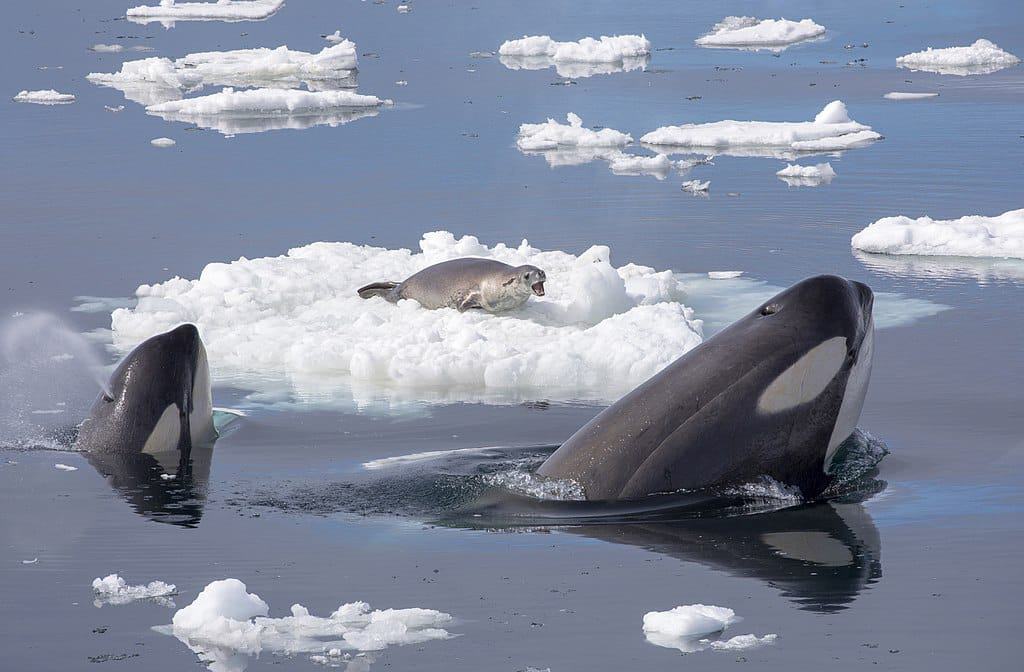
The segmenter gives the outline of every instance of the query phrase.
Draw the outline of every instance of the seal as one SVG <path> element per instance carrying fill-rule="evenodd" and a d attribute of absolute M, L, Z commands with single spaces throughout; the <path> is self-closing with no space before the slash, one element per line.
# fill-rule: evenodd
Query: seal
<path fill-rule="evenodd" d="M 806 279 L 784 291 L 683 356 L 605 410 L 570 437 L 537 470 L 542 477 L 573 480 L 581 485 L 588 500 L 639 499 L 647 495 L 749 483 L 765 476 L 800 489 L 805 498 L 817 497 L 831 482 L 829 470 L 838 446 L 852 434 L 862 409 L 870 373 L 873 347 L 873 295 L 868 285 L 827 274 Z"/>
<path fill-rule="evenodd" d="M 211 387 L 206 351 L 196 327 L 191 324 L 184 324 L 168 332 L 147 339 L 128 354 L 119 364 L 112 375 L 108 388 L 95 401 L 88 416 L 79 427 L 76 448 L 97 453 L 140 453 L 157 454 L 176 453 L 186 462 L 194 444 L 210 445 L 217 438 L 213 422 Z"/>
<path fill-rule="evenodd" d="M 461 312 L 472 309 L 479 309 L 492 313 L 506 312 L 521 307 L 532 294 L 544 296 L 545 271 L 531 265 L 513 266 L 492 259 L 474 258 L 459 258 L 438 263 L 421 270 L 400 283 L 387 281 L 373 283 L 358 289 L 358 295 L 365 299 L 379 296 L 393 303 L 403 299 L 414 299 L 427 309 L 454 308 Z"/>

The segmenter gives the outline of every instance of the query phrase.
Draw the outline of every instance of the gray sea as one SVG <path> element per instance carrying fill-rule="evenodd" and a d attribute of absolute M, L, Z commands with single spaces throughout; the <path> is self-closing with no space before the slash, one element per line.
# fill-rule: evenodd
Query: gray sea
<path fill-rule="evenodd" d="M 859 427 L 889 448 L 866 492 L 815 505 L 786 503 L 742 515 L 509 526 L 445 517 L 486 472 L 539 460 L 602 408 L 592 401 L 544 398 L 408 404 L 401 410 L 303 403 L 252 405 L 245 380 L 215 381 L 214 403 L 247 412 L 195 466 L 194 486 L 136 481 L 130 472 L 107 478 L 83 455 L 21 432 L 49 389 L 87 405 L 97 387 L 10 364 L 1 373 L 0 646 L 4 669 L 302 670 L 322 667 L 305 653 L 196 651 L 157 630 L 213 580 L 238 577 L 280 617 L 296 602 L 323 616 L 342 604 L 363 599 L 375 608 L 425 607 L 450 613 L 449 638 L 326 660 L 352 670 L 553 670 L 797 669 L 826 663 L 832 669 L 1017 670 L 1024 584 L 1019 569 L 1024 543 L 1024 357 L 1024 262 L 854 255 L 849 237 L 880 217 L 993 215 L 1024 206 L 1024 66 L 964 77 L 896 69 L 895 57 L 930 46 L 965 45 L 983 37 L 1024 56 L 1024 4 L 1014 0 L 901 2 L 434 2 L 414 0 L 406 14 L 387 2 L 291 0 L 265 21 L 132 24 L 124 19 L 126 1 L 5 2 L 0 79 L 0 316 L 46 312 L 83 340 L 104 366 L 117 359 L 109 345 L 110 310 L 142 284 L 197 277 L 208 262 L 273 256 L 318 240 L 415 249 L 423 233 L 443 229 L 483 241 L 579 253 L 596 244 L 610 246 L 614 260 L 688 273 L 739 268 L 750 279 L 781 288 L 814 273 L 839 273 L 902 299 L 889 306 L 906 318 L 877 333 L 871 386 Z M 115 72 L 126 59 L 263 46 L 319 51 L 338 29 L 359 46 L 358 90 L 396 101 L 377 115 L 281 130 L 250 122 L 223 132 L 153 116 L 119 91 L 86 82 L 88 72 Z M 820 187 L 792 187 L 775 176 L 781 159 L 721 155 L 685 177 L 615 176 L 602 161 L 557 167 L 515 148 L 517 126 L 573 112 L 592 123 L 639 135 L 663 124 L 731 119 L 805 121 L 835 98 L 885 137 L 870 146 L 827 157 L 839 176 Z M 491 55 L 504 40 L 537 33 L 560 38 L 644 32 L 655 48 L 647 65 L 631 71 L 566 79 L 553 69 L 514 70 Z M 685 652 L 648 643 L 641 628 L 644 613 L 697 603 L 727 606 L 744 619 L 725 634 L 778 634 L 774 644 L 746 650 Z M 825 38 L 775 53 L 698 49 L 692 41 L 728 14 L 812 19 L 828 28 Z M 116 572 L 134 584 L 160 579 L 178 586 L 173 600 L 95 606 L 91 580 Z M 483 447 L 397 471 L 365 469 L 365 462 L 403 455 Z M 74 104 L 48 107 L 12 102 L 19 90 L 51 88 L 77 96 Z M 900 103 L 881 98 L 887 91 L 938 91 L 938 98 Z M 707 198 L 684 193 L 679 182 L 697 178 L 713 183 Z M 149 52 L 94 53 L 96 43 L 151 47 Z M 177 140 L 170 150 L 149 145 L 161 135 Z"/>

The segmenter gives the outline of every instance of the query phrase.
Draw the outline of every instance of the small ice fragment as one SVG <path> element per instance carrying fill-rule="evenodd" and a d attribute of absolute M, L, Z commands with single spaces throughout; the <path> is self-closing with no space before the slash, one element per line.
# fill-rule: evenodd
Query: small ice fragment
<path fill-rule="evenodd" d="M 732 279 L 737 278 L 743 275 L 744 271 L 709 271 L 708 274 L 709 279 Z"/>
<path fill-rule="evenodd" d="M 905 55 L 896 59 L 897 66 L 910 69 L 961 76 L 976 74 L 988 74 L 1021 63 L 1018 57 L 1003 50 L 987 39 L 979 39 L 969 46 L 934 49 L 930 47 L 926 50 Z"/>
<path fill-rule="evenodd" d="M 38 557 L 37 557 L 30 560 L 23 560 L 20 562 L 24 565 L 29 565 L 38 563 Z"/>
<path fill-rule="evenodd" d="M 323 38 L 330 43 L 335 44 L 342 42 L 346 39 L 341 35 L 340 30 L 336 30 L 334 33 L 328 35 L 324 35 Z"/>
<path fill-rule="evenodd" d="M 707 192 L 710 186 L 710 181 L 690 180 L 682 183 L 681 188 L 682 190 L 693 194 L 697 194 Z"/>
<path fill-rule="evenodd" d="M 774 643 L 778 636 L 775 634 L 767 634 L 761 637 L 751 634 L 746 634 L 733 637 L 727 640 L 716 640 L 707 642 L 713 650 L 731 651 L 744 650 Z"/>
<path fill-rule="evenodd" d="M 14 102 L 39 104 L 44 105 L 52 105 L 67 104 L 75 102 L 75 96 L 71 94 L 64 94 L 52 89 L 47 90 L 39 90 L 33 91 L 23 90 L 13 97 Z"/>
<path fill-rule="evenodd" d="M 754 17 L 727 16 L 712 28 L 711 32 L 697 39 L 695 44 L 704 47 L 746 49 L 751 50 L 768 49 L 774 51 L 780 51 L 796 43 L 819 37 L 824 34 L 826 29 L 810 19 L 795 21 L 784 19 L 758 19 Z"/>
<path fill-rule="evenodd" d="M 150 142 L 153 146 L 161 148 L 168 148 L 174 146 L 176 143 L 176 141 L 170 138 L 164 137 L 159 137 L 151 140 Z"/>
<path fill-rule="evenodd" d="M 142 599 L 165 597 L 175 593 L 176 586 L 162 581 L 153 581 L 148 584 L 134 585 L 129 585 L 125 579 L 114 573 L 102 578 L 96 578 L 92 583 L 92 587 L 97 596 L 97 606 L 104 604 L 112 604 L 119 605 Z"/>
<path fill-rule="evenodd" d="M 830 183 L 836 174 L 830 163 L 824 163 L 806 166 L 792 164 L 787 164 L 786 168 L 777 171 L 776 175 L 791 186 L 817 186 Z"/>
<path fill-rule="evenodd" d="M 510 69 L 536 70 L 554 66 L 559 75 L 566 78 L 587 77 L 595 75 L 636 70 L 646 67 L 651 49 L 650 41 L 643 35 L 602 36 L 599 40 L 588 36 L 576 42 L 559 42 L 546 35 L 538 36 L 526 36 L 521 39 L 506 41 L 499 48 L 498 53 L 503 64 Z"/>
<path fill-rule="evenodd" d="M 284 0 L 218 0 L 214 2 L 175 2 L 175 0 L 161 0 L 158 6 L 139 6 L 127 9 L 126 15 L 129 20 L 141 23 L 147 23 L 153 21 L 198 20 L 242 21 L 247 20 L 259 20 L 267 18 L 276 12 L 284 4 Z"/>
<path fill-rule="evenodd" d="M 1024 209 L 1017 209 L 993 217 L 977 215 L 966 216 L 951 220 L 935 220 L 926 216 L 915 219 L 903 216 L 887 217 L 878 220 L 853 236 L 851 242 L 852 248 L 868 252 L 896 255 L 918 255 L 1009 258 L 1024 259 Z"/>
<path fill-rule="evenodd" d="M 112 106 L 104 105 L 104 108 L 109 111 L 115 113 L 122 112 L 126 107 L 123 105 Z"/>
<path fill-rule="evenodd" d="M 939 96 L 939 93 L 935 92 L 890 92 L 883 95 L 884 99 L 895 100 L 915 100 L 931 98 Z"/>
<path fill-rule="evenodd" d="M 173 480 L 177 477 L 175 476 L 177 475 L 164 473 L 160 475 L 160 479 L 167 481 Z"/>
<path fill-rule="evenodd" d="M 643 632 L 648 633 L 656 633 L 678 638 L 694 638 L 720 632 L 738 620 L 733 609 L 711 605 L 694 604 L 678 606 L 668 611 L 661 612 L 655 611 L 648 612 L 643 618 Z"/>
<path fill-rule="evenodd" d="M 53 466 L 58 470 L 71 472 L 72 471 L 77 471 L 78 467 L 68 465 L 60 463 L 58 463 Z"/>
<path fill-rule="evenodd" d="M 100 53 L 116 53 L 124 50 L 124 46 L 119 44 L 104 44 L 100 43 L 89 47 L 89 50 Z"/>
<path fill-rule="evenodd" d="M 561 147 L 622 147 L 632 142 L 632 136 L 607 127 L 597 131 L 583 127 L 581 118 L 570 111 L 567 115 L 568 124 L 562 124 L 550 118 L 545 123 L 533 124 L 521 124 L 517 144 L 520 150 L 529 151 L 551 150 Z"/>
<path fill-rule="evenodd" d="M 398 80 L 394 83 L 398 86 L 405 86 L 409 83 L 405 80 Z"/>
<path fill-rule="evenodd" d="M 408 13 L 412 10 L 411 5 L 405 3 L 397 5 L 397 9 L 398 13 Z"/>

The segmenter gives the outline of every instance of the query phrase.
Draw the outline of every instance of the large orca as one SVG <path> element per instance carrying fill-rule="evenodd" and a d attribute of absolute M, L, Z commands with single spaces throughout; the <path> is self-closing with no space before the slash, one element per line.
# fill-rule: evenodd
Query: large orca
<path fill-rule="evenodd" d="M 873 344 L 872 291 L 866 285 L 835 276 L 825 275 L 805 279 L 782 292 L 686 354 L 595 417 L 560 446 L 537 470 L 542 477 L 573 480 L 581 485 L 588 500 L 634 499 L 656 494 L 743 484 L 767 475 L 784 484 L 799 487 L 805 497 L 817 497 L 830 483 L 829 470 L 837 448 L 853 431 L 861 413 L 871 368 Z"/>
<path fill-rule="evenodd" d="M 213 422 L 210 376 L 205 348 L 194 324 L 184 324 L 174 329 L 150 338 L 139 345 L 122 360 L 111 377 L 108 389 L 100 394 L 78 432 L 76 448 L 94 453 L 161 454 L 177 452 L 183 459 L 187 459 L 194 445 L 210 445 L 217 438 Z"/>

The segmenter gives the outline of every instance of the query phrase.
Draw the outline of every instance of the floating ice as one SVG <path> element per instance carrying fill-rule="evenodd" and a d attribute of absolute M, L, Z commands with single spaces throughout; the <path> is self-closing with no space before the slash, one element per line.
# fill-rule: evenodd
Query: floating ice
<path fill-rule="evenodd" d="M 283 128 L 306 128 L 316 125 L 327 124 L 333 126 L 376 114 L 379 107 L 394 104 L 391 100 L 349 91 L 311 91 L 288 89 L 256 89 L 237 91 L 226 87 L 221 93 L 147 106 L 147 113 L 172 121 L 191 123 L 204 128 L 213 128 L 227 135 L 238 133 L 255 132 Z"/>
<path fill-rule="evenodd" d="M 63 471 L 76 471 L 79 469 L 76 467 L 60 463 L 58 463 L 53 466 L 57 469 Z"/>
<path fill-rule="evenodd" d="M 129 99 L 148 105 L 181 99 L 184 93 L 196 91 L 204 86 L 296 88 L 305 83 L 309 89 L 333 89 L 355 86 L 354 72 L 357 67 L 356 44 L 343 39 L 317 53 L 290 50 L 287 46 L 192 53 L 175 60 L 157 57 L 125 62 L 117 73 L 90 73 L 86 78 L 91 82 L 121 90 Z"/>
<path fill-rule="evenodd" d="M 157 630 L 173 635 L 198 654 L 211 670 L 223 669 L 224 664 L 240 655 L 254 655 L 267 652 L 279 655 L 308 654 L 339 656 L 345 651 L 379 651 L 394 645 L 417 644 L 452 636 L 443 628 L 452 621 L 451 615 L 438 611 L 420 608 L 373 610 L 363 601 L 343 604 L 327 617 L 312 616 L 301 604 L 292 605 L 290 617 L 270 618 L 268 605 L 255 594 L 248 593 L 245 584 L 234 578 L 210 582 L 191 604 L 175 613 L 171 626 Z"/>
<path fill-rule="evenodd" d="M 620 150 L 633 141 L 631 136 L 613 129 L 606 128 L 595 130 L 583 127 L 580 117 L 570 112 L 567 116 L 568 124 L 562 124 L 552 119 L 540 124 L 521 124 L 517 140 L 517 147 L 526 154 L 542 154 L 550 166 L 581 165 L 597 160 L 606 161 L 613 173 L 620 175 L 651 175 L 664 180 L 673 167 L 683 171 L 688 170 L 695 163 L 683 161 L 673 162 L 664 154 L 649 156 L 629 154 Z"/>
<path fill-rule="evenodd" d="M 724 279 L 733 279 L 741 277 L 745 271 L 709 271 L 708 274 L 709 279 L 721 280 Z"/>
<path fill-rule="evenodd" d="M 498 51 L 501 62 L 508 68 L 513 70 L 524 69 L 530 70 L 543 69 L 554 66 L 559 75 L 569 78 L 588 77 L 594 75 L 636 70 L 646 67 L 651 47 L 650 42 L 642 35 L 603 36 L 599 39 L 586 37 L 576 42 L 558 42 L 546 36 L 526 36 L 520 39 L 503 42 Z"/>
<path fill-rule="evenodd" d="M 896 59 L 897 66 L 909 69 L 962 76 L 976 74 L 988 74 L 1020 63 L 1020 58 L 1005 51 L 989 40 L 979 39 L 969 46 L 934 49 L 930 47 L 926 50 L 905 55 Z"/>
<path fill-rule="evenodd" d="M 882 137 L 867 126 L 851 120 L 843 101 L 836 100 L 825 106 L 813 121 L 799 122 L 722 121 L 709 123 L 661 127 L 641 137 L 641 142 L 649 145 L 699 149 L 709 153 L 722 152 L 731 153 L 738 149 L 740 154 L 775 156 L 777 149 L 785 150 L 782 154 L 807 151 L 831 151 L 863 145 Z"/>
<path fill-rule="evenodd" d="M 96 607 L 105 604 L 121 605 L 137 600 L 165 597 L 174 594 L 177 586 L 160 581 L 153 581 L 148 584 L 134 585 L 129 585 L 125 579 L 114 573 L 102 578 L 96 578 L 92 583 L 92 587 L 97 596 Z"/>
<path fill-rule="evenodd" d="M 939 93 L 935 92 L 890 92 L 883 95 L 884 99 L 895 100 L 917 100 L 931 98 L 939 96 Z"/>
<path fill-rule="evenodd" d="M 144 23 L 159 21 L 169 26 L 173 26 L 174 21 L 181 20 L 185 21 L 192 20 L 247 21 L 265 19 L 277 12 L 284 3 L 284 0 L 218 0 L 214 2 L 175 2 L 175 0 L 161 0 L 158 6 L 139 6 L 127 9 L 126 16 L 131 22 Z"/>
<path fill-rule="evenodd" d="M 92 51 L 102 53 L 116 53 L 124 50 L 124 46 L 119 44 L 96 44 L 89 48 Z"/>
<path fill-rule="evenodd" d="M 116 113 L 120 112 L 124 110 L 124 105 L 110 106 L 104 105 L 104 109 L 111 112 Z"/>
<path fill-rule="evenodd" d="M 651 611 L 643 617 L 643 630 L 648 643 L 667 648 L 673 648 L 685 653 L 690 653 L 707 649 L 731 651 L 741 650 L 772 643 L 777 639 L 777 635 L 771 634 L 760 637 L 750 634 L 737 636 L 727 640 L 708 639 L 707 636 L 719 633 L 740 620 L 732 609 L 710 605 L 696 604 L 679 606 L 664 612 Z"/>
<path fill-rule="evenodd" d="M 808 166 L 803 166 L 789 163 L 787 167 L 776 172 L 778 177 L 791 186 L 817 186 L 830 183 L 836 174 L 830 163 L 824 163 Z"/>
<path fill-rule="evenodd" d="M 952 220 L 935 220 L 926 216 L 915 219 L 903 216 L 887 217 L 878 220 L 853 236 L 851 243 L 853 248 L 869 252 L 899 255 L 918 255 L 1009 258 L 1024 259 L 1024 208 L 1007 212 L 995 217 L 975 215 Z"/>
<path fill-rule="evenodd" d="M 482 245 L 473 235 L 456 239 L 450 232 L 425 233 L 418 253 L 343 243 L 317 243 L 290 250 L 286 256 L 208 264 L 197 280 L 174 278 L 161 284 L 140 286 L 138 307 L 112 312 L 113 341 L 123 352 L 148 337 L 186 321 L 199 326 L 216 376 L 257 381 L 274 372 L 285 373 L 299 395 L 325 395 L 344 383 L 379 394 L 388 389 L 415 391 L 415 396 L 426 399 L 443 389 L 446 399 L 480 399 L 482 391 L 506 399 L 520 391 L 542 389 L 547 399 L 613 398 L 650 377 L 701 341 L 701 324 L 682 303 L 682 286 L 671 272 L 630 264 L 613 268 L 609 247 L 594 246 L 579 255 L 534 249 L 525 241 L 517 247 Z M 422 309 L 415 301 L 362 300 L 355 290 L 373 280 L 401 280 L 429 265 L 464 256 L 493 258 L 514 265 L 533 264 L 545 270 L 550 281 L 545 298 L 533 297 L 522 309 L 506 315 Z"/>
<path fill-rule="evenodd" d="M 154 146 L 161 148 L 168 148 L 173 146 L 177 143 L 173 139 L 165 137 L 160 137 L 151 140 L 150 143 Z"/>
<path fill-rule="evenodd" d="M 38 90 L 34 91 L 22 90 L 12 99 L 16 102 L 40 104 L 45 105 L 52 105 L 67 104 L 75 102 L 75 96 L 71 94 L 64 94 L 52 89 L 47 90 Z"/>
<path fill-rule="evenodd" d="M 710 33 L 699 38 L 694 42 L 699 46 L 706 47 L 780 51 L 796 43 L 819 37 L 824 34 L 826 29 L 810 19 L 795 21 L 784 19 L 759 19 L 751 17 L 728 16 L 714 26 Z"/>
<path fill-rule="evenodd" d="M 340 43 L 347 40 L 341 35 L 340 30 L 336 30 L 334 33 L 325 35 L 322 37 L 328 42 L 334 44 Z"/>
<path fill-rule="evenodd" d="M 691 180 L 685 181 L 680 185 L 682 190 L 696 195 L 706 193 L 710 187 L 710 181 Z"/>

